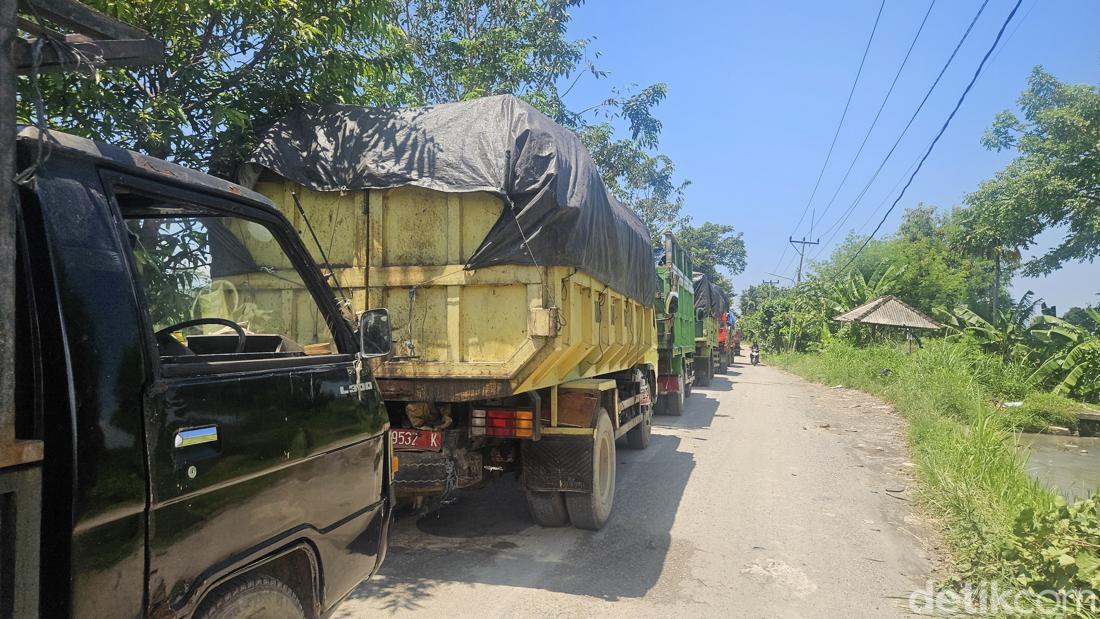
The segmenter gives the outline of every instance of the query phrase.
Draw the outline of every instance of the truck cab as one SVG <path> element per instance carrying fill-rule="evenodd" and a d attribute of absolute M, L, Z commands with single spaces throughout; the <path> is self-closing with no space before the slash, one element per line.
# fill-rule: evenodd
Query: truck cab
<path fill-rule="evenodd" d="M 266 198 L 240 186 L 153 158 L 73 136 L 27 128 L 17 139 L 19 170 L 34 170 L 18 191 L 16 318 L 16 428 L 19 438 L 43 442 L 38 604 L 41 616 L 134 617 L 322 616 L 376 568 L 384 557 L 391 510 L 391 456 L 387 415 L 367 360 L 387 353 L 391 336 L 385 310 L 366 311 L 360 321 L 339 301 L 289 223 Z"/>

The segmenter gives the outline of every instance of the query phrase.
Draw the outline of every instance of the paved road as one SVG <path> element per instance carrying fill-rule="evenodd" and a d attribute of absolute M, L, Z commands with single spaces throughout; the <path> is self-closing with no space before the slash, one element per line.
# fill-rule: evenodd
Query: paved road
<path fill-rule="evenodd" d="M 813 385 L 771 367 L 732 366 L 729 375 L 694 393 L 683 418 L 658 417 L 650 448 L 637 453 L 620 446 L 616 500 L 611 522 L 601 532 L 540 528 L 529 523 L 518 484 L 504 481 L 467 495 L 438 513 L 395 523 L 389 555 L 379 575 L 360 586 L 335 614 L 340 617 L 419 613 L 428 616 L 722 616 L 747 617 L 904 616 L 908 591 L 923 588 L 939 552 L 928 526 L 911 511 L 911 465 L 905 454 L 902 422 L 880 403 L 859 393 Z"/>

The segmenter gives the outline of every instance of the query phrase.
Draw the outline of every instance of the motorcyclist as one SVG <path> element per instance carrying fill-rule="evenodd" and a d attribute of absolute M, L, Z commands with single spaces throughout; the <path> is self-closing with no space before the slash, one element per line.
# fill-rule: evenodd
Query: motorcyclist
<path fill-rule="evenodd" d="M 758 362 L 759 358 L 759 347 L 757 343 L 753 342 L 750 348 L 750 359 L 754 365 Z"/>

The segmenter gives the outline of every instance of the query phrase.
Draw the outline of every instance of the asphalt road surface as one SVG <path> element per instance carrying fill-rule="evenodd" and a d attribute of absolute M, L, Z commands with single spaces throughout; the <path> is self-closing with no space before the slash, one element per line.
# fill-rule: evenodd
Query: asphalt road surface
<path fill-rule="evenodd" d="M 574 616 L 875 617 L 908 615 L 908 593 L 924 588 L 939 559 L 939 542 L 912 505 L 912 469 L 904 445 L 904 424 L 882 403 L 856 392 L 810 384 L 773 367 L 734 365 L 726 377 L 716 377 L 710 388 L 695 390 L 682 417 L 656 417 L 652 443 L 644 452 L 618 447 L 617 492 L 611 521 L 601 532 L 541 528 L 530 523 L 518 483 L 509 479 L 463 495 L 459 501 L 425 517 L 400 519 L 393 527 L 389 554 L 378 575 L 362 584 L 337 610 L 336 617 L 420 614 L 427 616 Z"/>

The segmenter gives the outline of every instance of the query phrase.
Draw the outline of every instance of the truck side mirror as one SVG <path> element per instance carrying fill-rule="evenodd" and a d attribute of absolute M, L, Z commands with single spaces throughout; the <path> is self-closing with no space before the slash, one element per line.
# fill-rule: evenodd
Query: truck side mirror
<path fill-rule="evenodd" d="M 387 309 L 382 308 L 365 311 L 360 319 L 359 332 L 359 357 L 364 358 L 371 358 L 385 356 L 391 352 L 392 338 L 392 329 Z"/>

